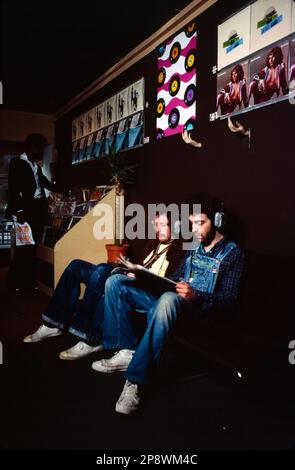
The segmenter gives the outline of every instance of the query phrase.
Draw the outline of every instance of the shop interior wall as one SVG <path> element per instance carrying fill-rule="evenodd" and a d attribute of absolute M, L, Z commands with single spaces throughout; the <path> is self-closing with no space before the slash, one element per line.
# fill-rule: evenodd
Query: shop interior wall
<path fill-rule="evenodd" d="M 275 315 L 285 315 L 286 321 L 293 303 L 291 296 L 295 247 L 293 242 L 295 229 L 294 206 L 294 137 L 295 107 L 287 101 L 243 114 L 237 119 L 247 128 L 251 128 L 251 145 L 249 149 L 247 138 L 240 138 L 229 131 L 226 120 L 209 122 L 209 114 L 215 111 L 216 77 L 212 73 L 212 68 L 217 62 L 217 25 L 249 2 L 222 0 L 198 17 L 197 76 L 197 129 L 191 136 L 204 144 L 201 150 L 185 145 L 180 134 L 159 141 L 155 140 L 156 79 L 157 71 L 157 58 L 156 51 L 139 62 L 85 102 L 58 120 L 56 126 L 56 144 L 58 152 L 58 174 L 69 186 L 99 184 L 104 183 L 101 161 L 88 162 L 71 168 L 71 120 L 142 76 L 145 76 L 145 99 L 149 105 L 145 112 L 145 134 L 151 141 L 143 147 L 128 151 L 129 160 L 138 163 L 136 185 L 127 189 L 127 202 L 143 203 L 180 202 L 199 192 L 206 192 L 222 198 L 227 208 L 239 221 L 244 238 L 244 246 L 250 257 L 252 298 L 258 297 L 264 300 L 256 313 L 263 319 L 268 318 L 268 313 L 272 311 L 275 325 Z M 134 243 L 135 254 L 140 244 Z"/>

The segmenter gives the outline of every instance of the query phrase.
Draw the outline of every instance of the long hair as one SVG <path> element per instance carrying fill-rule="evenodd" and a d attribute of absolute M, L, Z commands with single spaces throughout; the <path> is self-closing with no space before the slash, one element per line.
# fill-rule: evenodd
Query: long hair
<path fill-rule="evenodd" d="M 231 74 L 231 81 L 233 81 L 232 76 L 235 71 L 237 74 L 237 80 L 238 82 L 244 79 L 244 72 L 243 68 L 241 64 L 238 64 L 232 69 Z"/>
<path fill-rule="evenodd" d="M 274 65 L 276 66 L 282 63 L 284 58 L 283 53 L 281 47 L 275 47 L 268 53 L 266 61 L 266 66 L 269 67 L 269 59 L 270 55 L 273 55 L 275 59 L 275 63 Z"/>

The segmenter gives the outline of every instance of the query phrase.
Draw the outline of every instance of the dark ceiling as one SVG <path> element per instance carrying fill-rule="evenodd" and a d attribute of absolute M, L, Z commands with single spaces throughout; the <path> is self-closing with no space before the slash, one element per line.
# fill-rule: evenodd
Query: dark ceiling
<path fill-rule="evenodd" d="M 59 0 L 44 1 L 36 0 L 3 0 L 1 4 L 0 80 L 3 84 L 3 108 L 53 114 L 63 105 L 141 42 L 152 34 L 187 5 L 192 0 L 133 0 L 121 1 L 83 0 L 78 2 Z"/>

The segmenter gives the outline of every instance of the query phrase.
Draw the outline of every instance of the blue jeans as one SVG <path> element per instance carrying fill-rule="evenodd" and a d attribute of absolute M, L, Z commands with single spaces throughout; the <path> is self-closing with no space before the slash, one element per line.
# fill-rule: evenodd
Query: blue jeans
<path fill-rule="evenodd" d="M 146 383 L 150 381 L 151 375 L 155 368 L 159 363 L 164 344 L 167 337 L 178 316 L 190 307 L 190 302 L 173 292 L 167 292 L 159 296 L 154 295 L 138 287 L 136 279 L 127 277 L 126 275 L 117 274 L 112 276 L 107 280 L 105 290 L 105 309 L 103 333 L 103 344 L 105 349 L 136 349 L 131 362 L 125 374 L 125 378 L 136 383 Z M 146 315 L 147 323 L 147 327 L 143 336 L 138 345 L 137 338 L 132 326 L 132 314 L 135 310 L 140 313 Z"/>
<path fill-rule="evenodd" d="M 50 326 L 56 327 L 60 329 L 68 329 L 69 332 L 85 340 L 90 343 L 98 343 L 102 338 L 102 333 L 104 310 L 104 291 L 105 283 L 114 267 L 110 264 L 102 263 L 97 265 L 81 260 L 73 260 L 64 271 L 57 285 L 47 308 L 44 312 L 42 316 L 43 321 Z M 80 283 L 84 283 L 86 287 L 85 293 L 82 302 L 79 302 L 80 290 Z"/>

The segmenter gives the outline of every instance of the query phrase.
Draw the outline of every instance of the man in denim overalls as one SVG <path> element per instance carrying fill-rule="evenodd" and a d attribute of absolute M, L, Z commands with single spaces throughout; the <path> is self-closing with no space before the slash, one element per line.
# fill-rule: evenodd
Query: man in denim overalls
<path fill-rule="evenodd" d="M 125 371 L 126 384 L 116 404 L 116 412 L 129 414 L 137 410 L 140 404 L 140 386 L 149 382 L 153 371 L 159 363 L 165 342 L 177 318 L 187 310 L 192 310 L 204 315 L 214 312 L 225 311 L 233 307 L 237 298 L 239 284 L 244 264 L 244 255 L 236 244 L 223 235 L 223 215 L 220 202 L 212 199 L 202 200 L 196 199 L 196 203 L 201 204 L 201 214 L 190 210 L 190 219 L 195 242 L 194 249 L 186 252 L 182 262 L 171 278 L 177 281 L 175 292 L 167 292 L 159 296 L 141 288 L 135 279 L 119 274 L 110 277 L 106 283 L 103 345 L 105 349 L 120 350 L 110 359 L 97 361 L 92 364 L 92 368 L 100 372 L 110 373 L 116 371 Z M 133 329 L 130 314 L 133 310 L 147 315 L 147 328 L 139 343 Z"/>

